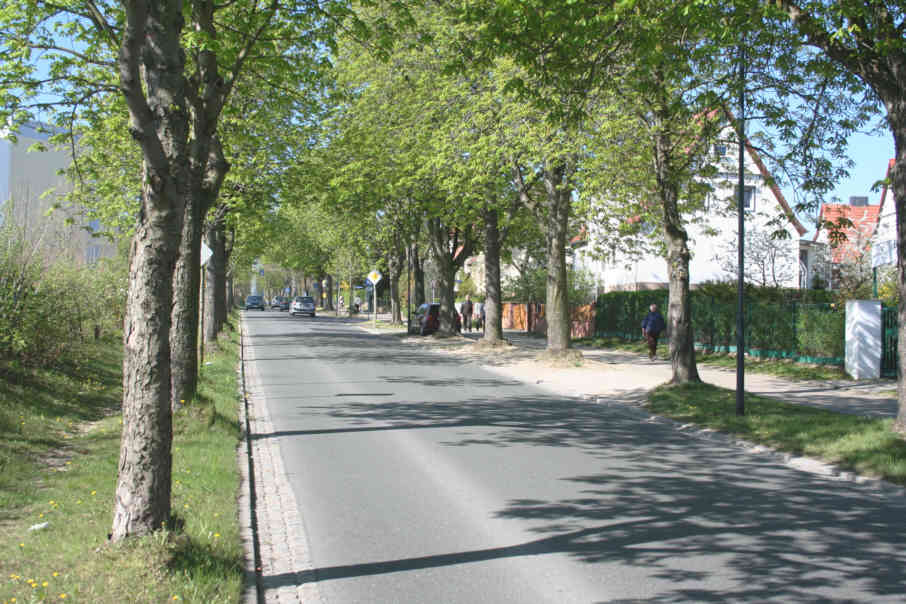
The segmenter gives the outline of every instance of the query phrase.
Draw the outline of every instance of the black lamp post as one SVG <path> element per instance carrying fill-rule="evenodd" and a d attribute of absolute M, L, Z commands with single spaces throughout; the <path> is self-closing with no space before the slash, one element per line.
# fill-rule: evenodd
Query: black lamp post
<path fill-rule="evenodd" d="M 736 340 L 736 415 L 741 416 L 745 414 L 744 393 L 745 370 L 744 365 L 745 344 L 744 331 L 745 326 L 744 313 L 744 236 L 745 168 L 744 163 L 746 142 L 745 137 L 745 38 L 739 50 L 739 105 L 738 128 L 738 189 L 737 193 L 738 207 L 738 260 Z"/>

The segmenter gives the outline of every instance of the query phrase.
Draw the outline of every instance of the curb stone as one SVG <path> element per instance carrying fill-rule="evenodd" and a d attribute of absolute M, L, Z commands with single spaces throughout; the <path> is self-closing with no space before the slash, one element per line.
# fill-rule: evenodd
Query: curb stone
<path fill-rule="evenodd" d="M 250 501 L 249 463 L 241 463 L 243 487 L 240 507 L 242 539 L 245 551 L 245 567 L 247 580 L 242 597 L 243 604 L 320 604 L 322 600 L 316 584 L 312 577 L 314 570 L 309 553 L 303 520 L 300 515 L 294 494 L 289 484 L 277 442 L 268 436 L 274 433 L 265 400 L 257 394 L 259 381 L 253 364 L 247 364 L 242 409 L 242 426 L 246 425 L 247 418 L 251 434 L 243 434 L 243 446 L 251 439 L 251 465 L 254 469 L 254 484 L 255 502 Z M 261 563 L 260 572 L 256 573 L 254 545 L 257 540 Z M 257 535 L 252 534 L 252 526 L 257 526 Z M 241 361 L 254 360 L 253 354 Z M 245 446 L 239 454 L 245 457 Z"/>

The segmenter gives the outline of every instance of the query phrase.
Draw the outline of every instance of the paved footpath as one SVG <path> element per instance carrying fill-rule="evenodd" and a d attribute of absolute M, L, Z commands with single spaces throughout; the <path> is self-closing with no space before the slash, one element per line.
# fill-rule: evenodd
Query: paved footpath
<path fill-rule="evenodd" d="M 269 434 L 273 431 L 266 406 L 258 394 L 258 376 L 254 373 L 253 348 L 243 347 L 245 356 L 242 371 L 245 404 L 242 409 L 243 441 L 238 454 L 243 483 L 240 500 L 240 513 L 246 556 L 246 577 L 243 604 L 320 602 L 316 584 L 297 569 L 311 568 L 304 540 L 304 527 L 278 451 L 272 439 L 248 439 L 247 435 Z M 463 362 L 472 363 L 509 378 L 521 380 L 559 395 L 593 400 L 598 404 L 620 405 L 643 421 L 671 421 L 650 416 L 642 406 L 648 391 L 670 379 L 671 365 L 663 360 L 648 361 L 647 357 L 628 352 L 591 349 L 582 350 L 585 360 L 581 367 L 554 367 L 535 359 L 545 340 L 516 332 L 508 332 L 504 335 L 512 345 L 502 350 L 482 351 L 475 344 L 479 334 L 444 339 L 402 335 L 402 340 L 415 347 L 434 352 L 460 356 Z M 847 413 L 894 418 L 897 408 L 895 382 L 888 380 L 857 382 L 843 380 L 795 382 L 763 374 L 747 373 L 745 386 L 748 392 Z M 871 483 L 871 487 L 903 493 L 899 487 L 842 472 L 815 460 L 776 453 L 786 464 L 802 470 L 846 480 Z M 736 371 L 699 365 L 699 373 L 704 382 L 735 389 Z M 761 455 L 772 453 L 769 449 L 735 440 L 742 448 Z M 700 431 L 695 437 L 735 439 L 709 431 Z M 691 432 L 690 427 L 677 424 L 675 428 Z M 370 325 L 363 322 L 362 328 L 371 331 Z M 267 578 L 256 582 L 256 574 Z"/>

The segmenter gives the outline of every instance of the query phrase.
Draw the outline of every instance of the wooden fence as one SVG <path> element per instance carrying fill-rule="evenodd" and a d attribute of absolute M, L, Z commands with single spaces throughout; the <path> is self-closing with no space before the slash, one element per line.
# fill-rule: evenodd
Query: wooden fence
<path fill-rule="evenodd" d="M 502 310 L 502 325 L 504 329 L 512 329 L 524 331 L 529 331 L 540 334 L 546 334 L 547 328 L 544 305 L 540 303 L 504 303 Z M 595 305 L 583 305 L 571 309 L 571 337 L 576 338 L 590 337 L 594 335 L 595 311 Z"/>

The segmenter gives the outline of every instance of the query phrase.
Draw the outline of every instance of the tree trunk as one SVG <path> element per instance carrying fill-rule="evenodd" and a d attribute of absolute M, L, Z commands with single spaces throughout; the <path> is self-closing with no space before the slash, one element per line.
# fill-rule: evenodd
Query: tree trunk
<path fill-rule="evenodd" d="M 413 286 L 413 292 L 414 298 L 412 308 L 413 311 L 426 302 L 425 289 L 425 276 L 423 262 L 420 257 L 417 245 L 411 245 L 411 254 Z"/>
<path fill-rule="evenodd" d="M 171 352 L 171 402 L 174 410 L 178 409 L 193 397 L 197 388 L 198 360 L 197 354 L 200 277 L 200 244 L 203 224 L 201 198 L 187 198 L 179 255 L 173 277 L 173 300 L 170 332 Z"/>
<path fill-rule="evenodd" d="M 484 232 L 485 238 L 485 289 L 486 295 L 484 303 L 485 316 L 484 333 L 483 339 L 490 343 L 496 343 L 503 340 L 502 325 L 501 285 L 500 264 L 500 250 L 501 244 L 498 223 L 499 216 L 497 210 L 486 208 L 483 214 L 485 226 Z"/>
<path fill-rule="evenodd" d="M 192 174 L 186 200 L 182 237 L 179 256 L 174 277 L 172 320 L 170 336 L 172 355 L 171 361 L 172 403 L 174 409 L 194 397 L 197 387 L 198 376 L 197 351 L 199 331 L 199 298 L 201 279 L 200 254 L 205 217 L 219 195 L 221 186 L 230 165 L 225 161 L 219 141 L 212 137 L 206 141 L 196 139 L 191 146 L 192 165 L 201 166 L 198 172 Z"/>
<path fill-rule="evenodd" d="M 544 181 L 547 197 L 547 227 L 546 231 L 548 272 L 547 279 L 545 317 L 547 321 L 547 350 L 553 352 L 562 352 L 570 348 L 571 342 L 565 253 L 568 236 L 568 224 L 571 207 L 571 191 L 566 184 L 566 167 L 561 165 L 551 170 L 545 170 Z"/>
<path fill-rule="evenodd" d="M 906 435 L 906 97 L 887 102 L 889 120 L 893 134 L 895 150 L 895 161 L 890 170 L 891 186 L 896 207 L 897 225 L 897 269 L 899 298 L 898 307 L 897 359 L 898 375 L 898 413 L 894 423 L 894 430 Z"/>
<path fill-rule="evenodd" d="M 333 279 L 332 275 L 328 274 L 325 278 L 327 283 L 326 288 L 326 296 L 324 302 L 324 309 L 327 311 L 331 311 L 335 310 L 333 301 L 334 297 L 334 286 Z"/>
<path fill-rule="evenodd" d="M 117 541 L 130 535 L 143 535 L 159 529 L 170 520 L 172 419 L 170 401 L 170 348 L 168 339 L 172 293 L 172 273 L 179 245 L 181 210 L 151 209 L 133 237 L 124 331 L 123 390 L 123 426 L 111 540 Z"/>
<path fill-rule="evenodd" d="M 434 218 L 428 220 L 428 234 L 433 253 L 437 263 L 438 273 L 437 282 L 437 292 L 439 296 L 440 310 L 440 333 L 454 334 L 454 316 L 455 310 L 454 290 L 455 278 L 457 269 L 462 266 L 466 258 L 471 254 L 474 243 L 468 230 L 462 233 L 457 228 L 452 229 L 443 223 L 440 219 Z M 458 238 L 462 234 L 462 241 Z"/>
<path fill-rule="evenodd" d="M 204 326 L 203 341 L 206 346 L 215 343 L 223 325 L 225 313 L 223 292 L 225 288 L 224 245 L 222 223 L 218 220 L 206 224 L 205 240 L 212 253 L 210 258 L 204 267 L 205 274 L 204 305 L 204 315 L 203 320 Z"/>
<path fill-rule="evenodd" d="M 220 334 L 228 320 L 229 308 L 227 293 L 227 273 L 228 267 L 227 234 L 222 218 L 216 222 L 216 236 L 211 246 L 212 252 L 211 262 L 213 270 L 211 287 L 213 295 L 213 316 L 215 327 L 215 334 Z"/>
<path fill-rule="evenodd" d="M 170 331 L 173 273 L 179 249 L 186 191 L 189 185 L 187 142 L 189 117 L 185 101 L 185 55 L 180 45 L 183 17 L 180 3 L 148 3 L 140 8 L 128 6 L 118 61 L 120 84 L 130 115 L 130 132 L 143 150 L 142 206 L 136 231 L 132 241 L 129 284 L 124 325 L 123 392 L 123 426 L 111 534 L 112 541 L 153 532 L 170 520 L 172 467 L 172 418 L 170 388 Z"/>
<path fill-rule="evenodd" d="M 401 306 L 401 299 L 399 287 L 399 283 L 405 259 L 401 253 L 395 249 L 390 252 L 388 259 L 388 281 L 391 306 L 391 323 L 398 324 L 402 323 Z"/>
<path fill-rule="evenodd" d="M 662 128 L 655 141 L 655 173 L 664 215 L 664 229 L 667 252 L 668 284 L 668 306 L 667 321 L 672 372 L 671 383 L 700 382 L 695 358 L 694 337 L 691 314 L 689 261 L 691 256 L 688 246 L 688 236 L 683 226 L 678 207 L 678 189 L 670 169 L 669 154 L 674 145 Z"/>

